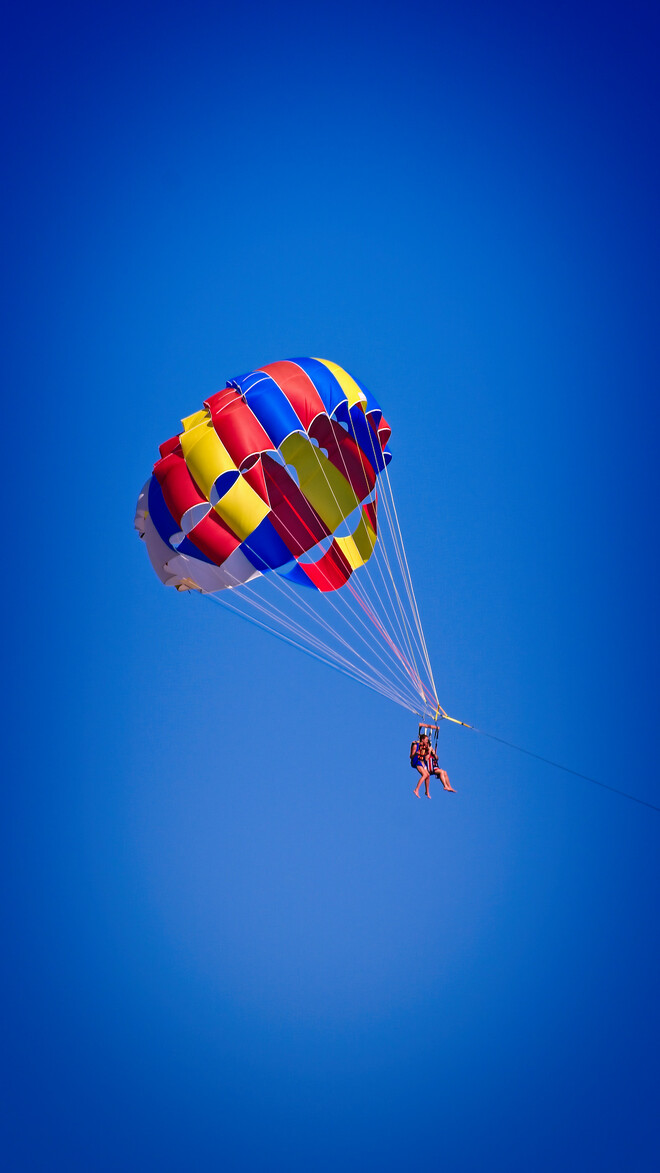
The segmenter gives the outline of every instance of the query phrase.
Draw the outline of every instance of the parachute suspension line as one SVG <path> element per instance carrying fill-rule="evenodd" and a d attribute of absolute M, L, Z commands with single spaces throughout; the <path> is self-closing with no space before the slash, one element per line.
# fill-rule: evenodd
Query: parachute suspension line
<path fill-rule="evenodd" d="M 408 635 L 409 627 L 404 609 L 402 605 L 393 575 L 389 566 L 382 537 L 376 541 L 374 549 L 374 564 L 379 571 L 388 600 L 390 610 L 397 623 L 403 642 L 407 645 L 411 660 L 415 663 L 415 658 Z M 368 492 L 370 486 L 365 467 L 362 450 L 358 443 L 354 425 L 349 412 L 349 417 L 364 476 L 365 488 Z M 364 568 L 369 579 L 379 604 L 382 617 L 388 617 L 388 611 L 383 605 L 382 600 L 370 572 L 369 561 Z M 383 553 L 387 567 L 397 606 L 393 604 L 387 578 L 384 572 L 381 557 Z M 342 459 L 348 480 L 348 473 L 345 460 L 342 453 Z M 394 626 L 391 622 L 390 633 L 394 635 Z M 361 585 L 361 579 L 356 575 L 356 582 Z M 376 479 L 375 489 L 378 496 L 378 483 Z"/>
<path fill-rule="evenodd" d="M 348 412 L 350 426 L 364 481 L 365 498 L 375 491 L 377 502 L 383 502 L 385 525 L 380 524 L 372 552 L 375 556 L 373 565 L 382 580 L 387 606 L 375 582 L 367 558 L 343 586 L 333 591 L 330 577 L 323 567 L 319 566 L 329 591 L 306 591 L 304 599 L 287 578 L 274 572 L 211 596 L 215 602 L 263 629 L 413 712 L 422 715 L 438 712 L 435 687 L 386 465 L 376 450 L 376 436 L 369 421 L 365 419 L 373 452 L 374 484 L 370 485 L 367 458 L 357 437 L 355 423 Z M 344 514 L 318 447 L 312 444 L 316 461 L 340 517 Z M 344 450 L 338 445 L 346 481 L 351 484 Z M 275 590 L 287 608 L 283 610 L 269 597 Z M 424 683 L 418 665 L 419 656 L 431 685 Z M 393 542 L 394 560 L 387 551 L 386 536 Z M 295 537 L 284 523 L 284 529 L 295 547 Z M 327 620 L 328 609 L 338 618 L 331 623 Z M 253 552 L 247 539 L 243 544 L 247 553 Z M 401 579 L 405 605 L 396 578 Z M 303 619 L 291 615 L 292 605 Z M 386 472 L 384 478 L 378 475 L 378 467 Z M 341 597 L 341 610 L 333 596 Z"/>
<path fill-rule="evenodd" d="M 320 454 L 317 448 L 313 445 L 314 453 L 316 457 L 317 463 L 336 506 L 340 514 L 341 509 L 332 485 L 330 481 L 325 467 L 320 458 Z M 382 609 L 382 604 L 369 570 L 368 559 L 359 569 L 365 571 Z M 370 488 L 364 468 L 364 464 L 361 461 L 364 479 L 367 496 L 370 492 Z M 351 484 L 346 463 L 343 452 L 340 451 L 347 481 Z M 355 573 L 356 583 L 359 577 Z M 364 586 L 360 579 L 360 587 Z M 363 457 L 360 449 L 360 457 Z M 355 591 L 352 592 L 355 596 Z"/>
<path fill-rule="evenodd" d="M 406 665 L 405 660 L 400 660 L 424 703 L 428 704 L 425 686 L 421 686 L 420 675 L 416 665 L 416 658 L 409 639 L 406 633 L 406 629 L 412 634 L 412 629 L 402 603 L 396 583 L 396 579 L 388 557 L 383 538 L 384 530 L 380 527 L 379 540 L 376 545 L 376 564 L 381 574 L 392 610 L 395 615 L 409 652 L 410 659 L 414 668 L 410 664 Z M 435 695 L 435 689 L 428 655 L 415 602 L 407 582 L 404 563 L 399 552 L 387 494 L 384 490 L 386 482 L 380 481 L 381 491 L 379 495 L 385 506 L 385 514 L 400 569 L 401 576 L 408 599 L 412 617 L 421 637 L 413 641 L 417 643 L 421 655 L 426 664 Z M 378 559 L 379 550 L 381 552 L 386 565 L 390 581 L 397 601 L 399 613 L 403 622 L 403 628 L 396 610 L 392 605 L 392 599 L 382 565 Z M 370 423 L 366 420 L 369 431 L 369 437 L 374 457 L 374 465 L 377 469 L 379 463 L 375 446 L 375 440 Z M 358 452 L 362 452 L 356 433 L 354 424 L 349 411 L 349 418 L 354 441 Z M 384 614 L 386 613 L 367 567 L 365 567 Z M 369 486 L 365 472 L 365 487 Z M 391 493 L 391 485 L 387 476 L 387 482 Z M 384 468 L 387 473 L 387 467 L 385 463 Z"/>
<path fill-rule="evenodd" d="M 394 667 L 394 679 L 391 683 L 397 683 L 399 688 L 401 684 L 400 675 L 401 670 L 396 658 L 388 651 L 388 647 L 379 642 L 372 645 L 353 625 L 336 605 L 331 596 L 337 592 L 319 592 L 326 601 L 326 605 L 331 607 L 343 624 L 347 624 L 360 641 L 366 645 L 371 655 L 375 655 L 387 671 L 391 672 Z M 287 582 L 275 574 L 267 578 L 278 587 L 285 597 L 296 603 L 300 597 Z M 374 633 L 364 622 L 360 615 L 352 608 L 342 588 L 342 598 L 350 613 L 372 640 L 374 639 Z M 423 701 L 425 695 L 417 688 L 415 677 L 411 675 L 411 682 Z M 392 666 L 387 664 L 379 652 L 383 652 L 392 660 Z M 329 634 L 336 638 L 336 629 L 329 626 L 325 628 Z M 322 621 L 318 614 L 310 609 L 313 618 L 321 625 Z M 359 655 L 353 645 L 346 644 L 354 654 Z M 331 585 L 328 575 L 323 572 L 328 585 Z M 286 531 L 293 540 L 291 532 L 285 524 Z M 249 542 L 245 542 L 246 549 L 250 550 Z M 333 487 L 329 486 L 331 493 Z M 244 588 L 232 588 L 238 590 Z"/>
<path fill-rule="evenodd" d="M 339 665 L 349 665 L 352 671 L 358 673 L 361 680 L 392 690 L 395 683 L 376 670 L 349 644 L 329 628 L 329 634 L 342 644 L 371 671 L 366 671 L 348 660 L 333 648 L 311 633 L 308 625 L 304 627 L 287 616 L 268 599 L 261 599 L 262 606 L 254 597 L 247 595 L 248 586 L 254 585 L 255 591 L 260 584 L 247 584 L 231 593 L 247 606 L 251 606 L 267 615 L 273 623 L 280 625 L 296 634 L 300 640 L 318 647 L 329 661 L 333 660 Z M 264 583 L 264 590 L 269 582 L 283 594 L 287 602 L 291 602 L 302 610 L 292 591 L 288 591 L 277 582 L 267 579 Z M 310 617 L 323 628 L 328 627 L 323 618 L 310 611 Z"/>
<path fill-rule="evenodd" d="M 404 589 L 409 599 L 410 612 L 415 624 L 415 618 L 410 601 L 409 593 L 396 542 L 396 538 L 392 524 L 390 504 L 386 486 L 386 481 L 382 487 L 381 498 L 384 509 L 386 522 L 399 567 L 399 571 Z M 410 641 L 416 645 L 419 653 L 424 661 L 424 650 L 419 638 L 418 632 L 412 628 L 404 605 L 395 587 L 398 604 L 410 637 L 408 642 L 410 647 Z M 382 555 L 393 582 L 395 583 L 395 576 L 385 543 L 382 544 Z"/>
<path fill-rule="evenodd" d="M 381 483 L 382 490 L 381 495 L 385 510 L 385 514 L 404 589 L 407 597 L 411 615 L 417 634 L 415 640 L 426 668 L 433 691 L 434 700 L 437 705 L 437 692 L 431 667 L 430 660 L 415 596 L 400 525 L 396 508 L 387 463 L 384 467 L 385 478 Z M 385 542 L 381 548 L 393 584 L 396 591 L 396 580 L 387 553 Z M 370 428 L 369 436 L 375 460 L 377 459 L 375 440 Z M 401 610 L 407 625 L 412 632 L 405 610 L 401 603 Z M 353 431 L 357 443 L 354 426 Z"/>
<path fill-rule="evenodd" d="M 252 615 L 244 612 L 222 597 L 211 593 L 202 592 L 203 596 L 216 604 L 233 612 L 248 622 L 268 632 L 282 641 L 302 651 L 311 657 L 320 661 L 349 677 L 391 700 L 414 714 L 416 709 L 413 703 L 389 689 L 381 687 L 375 682 L 364 674 L 360 674 L 349 665 L 343 666 L 338 657 L 332 655 L 326 656 L 318 653 L 311 648 L 305 634 L 305 642 L 299 642 L 284 634 L 276 628 L 271 626 Z"/>
<path fill-rule="evenodd" d="M 383 567 L 383 560 L 388 567 L 388 561 L 385 552 L 385 544 L 382 540 L 376 552 L 375 564 L 380 573 L 391 611 L 395 617 L 403 643 L 408 650 L 409 661 L 416 666 L 416 659 L 410 637 L 409 625 L 393 576 L 391 578 L 395 603 L 392 598 Z M 379 593 L 375 591 L 381 607 L 381 613 L 385 614 L 386 610 L 383 606 Z M 419 682 L 419 675 L 415 666 L 414 679 Z"/>
<path fill-rule="evenodd" d="M 320 592 L 327 605 L 332 608 L 342 622 L 347 623 L 354 633 L 384 665 L 385 664 L 377 649 L 379 648 L 387 653 L 387 649 L 378 644 L 372 646 L 346 619 L 342 610 L 338 609 L 332 598 L 334 591 Z M 373 632 L 365 625 L 364 621 L 356 611 L 350 606 L 350 602 L 346 599 L 346 595 L 342 594 L 342 598 L 349 612 L 354 618 L 373 640 L 374 638 Z M 293 589 L 290 587 L 286 587 L 282 584 L 281 589 L 287 593 Z M 398 677 L 399 668 L 395 660 L 393 661 L 394 667 Z M 329 575 L 322 571 L 326 581 L 330 585 Z M 288 534 L 293 537 L 288 527 L 284 526 Z M 389 665 L 384 666 L 391 671 Z M 334 631 L 334 629 L 330 628 L 328 629 Z"/>
<path fill-rule="evenodd" d="M 391 536 L 402 579 L 408 598 L 414 622 L 417 628 L 420 644 L 420 650 L 425 653 L 428 660 L 421 622 L 417 608 L 400 527 L 392 490 L 387 463 L 385 463 L 383 470 L 386 478 L 382 481 L 382 495 Z M 370 432 L 369 437 L 374 456 L 377 460 L 376 446 L 374 437 Z M 396 529 L 392 519 L 393 515 L 396 520 Z M 389 496 L 385 489 L 386 484 L 389 491 Z"/>
<path fill-rule="evenodd" d="M 388 648 L 381 643 L 376 643 L 376 647 L 385 652 L 392 661 L 392 666 L 387 665 L 389 671 L 393 673 L 399 689 L 404 682 L 407 687 L 411 687 L 411 682 L 407 677 L 402 681 L 399 665 L 397 661 Z M 326 593 L 322 597 L 327 605 L 331 606 L 336 613 L 341 616 L 341 612 L 337 607 L 332 599 Z M 342 600 L 346 599 L 345 590 L 353 590 L 348 582 L 342 590 Z M 363 620 L 360 620 L 362 627 L 374 638 L 372 630 L 365 624 Z M 385 663 L 379 652 L 376 652 L 377 657 L 381 663 Z M 418 703 L 415 694 L 411 688 L 411 690 L 416 705 Z M 354 614 L 352 608 L 350 613 Z M 368 642 L 362 637 L 364 642 Z M 360 602 L 358 597 L 356 601 Z"/>
<path fill-rule="evenodd" d="M 338 640 L 369 668 L 372 672 L 383 679 L 387 679 L 387 683 L 400 687 L 401 682 L 396 661 L 391 657 L 392 665 L 387 664 L 378 650 L 388 652 L 379 645 L 373 646 L 357 629 L 337 606 L 328 592 L 316 592 L 319 607 L 329 606 L 338 617 L 340 623 L 350 628 L 359 641 L 365 645 L 371 655 L 375 655 L 386 671 L 392 675 L 393 679 L 386 678 L 358 652 L 354 643 L 350 644 L 339 635 L 336 628 L 327 623 L 321 614 L 312 608 L 309 602 L 304 602 L 292 586 L 275 574 L 267 577 L 264 588 L 268 582 L 283 595 L 286 600 L 307 613 L 317 623 L 325 629 L 330 638 Z M 368 635 L 373 641 L 373 634 L 356 612 L 349 605 L 348 610 Z M 251 584 L 245 584 L 238 590 L 246 590 Z"/>
<path fill-rule="evenodd" d="M 303 605 L 292 590 L 284 587 L 272 576 L 262 581 L 265 591 L 269 583 L 283 594 L 287 601 L 292 603 L 305 613 L 332 637 L 364 664 L 369 671 L 364 670 L 353 664 L 333 648 L 323 642 L 311 633 L 308 626 L 304 627 L 287 616 L 266 599 L 261 599 L 261 607 L 254 597 L 238 593 L 245 592 L 251 587 L 256 590 L 261 583 L 245 584 L 233 592 L 242 601 L 269 615 L 273 622 L 277 622 L 295 632 L 300 639 L 313 643 L 323 650 L 325 655 L 350 666 L 365 681 L 372 680 L 401 695 L 400 680 L 388 678 L 375 668 L 349 643 L 327 624 L 324 618 L 307 605 Z"/>
<path fill-rule="evenodd" d="M 380 624 L 375 626 L 379 634 L 383 637 L 383 629 L 389 618 L 390 632 L 394 639 L 385 637 L 388 646 L 392 648 L 399 662 L 403 664 L 414 688 L 419 692 L 420 697 L 424 700 L 424 695 L 418 685 L 418 673 L 409 670 L 405 660 L 401 657 L 397 644 L 397 637 L 392 624 L 370 572 L 368 559 L 352 577 L 355 587 L 351 592 L 359 602 L 359 593 L 363 593 L 364 603 L 359 603 L 372 622 L 374 609 L 372 601 L 364 593 L 364 585 L 361 575 L 363 570 L 368 578 L 379 605 L 382 614 Z M 318 466 L 340 515 L 341 509 L 324 464 L 321 460 L 319 451 L 316 445 L 312 445 Z M 376 486 L 371 486 L 367 477 L 362 450 L 355 436 L 355 430 L 353 426 L 354 439 L 362 468 L 364 484 L 365 495 L 369 495 Z M 381 572 L 392 612 L 399 623 L 395 609 L 392 605 L 391 596 L 380 564 L 376 561 L 377 565 Z M 339 446 L 339 451 L 344 468 L 346 479 L 350 484 L 350 478 L 343 451 Z M 405 643 L 407 641 L 405 631 L 398 623 Z M 375 547 L 377 553 L 380 545 L 377 541 Z M 397 672 L 400 672 L 400 666 L 396 664 Z"/>
<path fill-rule="evenodd" d="M 385 478 L 381 482 L 381 498 L 383 502 L 388 526 L 402 581 L 408 600 L 411 616 L 417 631 L 417 639 L 413 636 L 429 673 L 429 677 L 435 689 L 430 663 L 413 589 L 395 504 L 387 463 L 384 463 Z M 393 584 L 396 591 L 396 580 L 387 555 L 385 544 L 383 542 L 382 551 Z M 370 426 L 369 438 L 375 462 L 378 461 L 375 439 Z M 407 626 L 413 634 L 403 605 L 399 600 L 402 613 Z M 355 428 L 351 420 L 354 437 L 357 443 Z M 392 518 L 393 514 L 396 519 L 396 530 Z M 397 539 L 397 529 L 401 547 Z"/>
<path fill-rule="evenodd" d="M 247 587 L 244 583 L 245 594 L 235 593 L 236 597 L 247 606 L 251 605 L 258 611 L 268 616 L 271 621 L 281 623 L 282 627 L 299 636 L 306 636 L 310 643 L 329 656 L 334 656 L 338 659 L 343 659 L 338 652 L 331 648 L 316 636 L 311 634 L 308 630 L 291 618 L 287 616 L 271 602 L 264 598 L 260 603 L 256 598 L 247 595 Z"/>
<path fill-rule="evenodd" d="M 402 576 L 410 603 L 418 634 L 423 656 L 436 699 L 437 693 L 431 665 L 411 576 L 400 524 L 388 469 L 386 464 L 384 469 L 388 492 L 384 494 L 387 505 L 388 520 L 391 528 L 393 541 L 399 562 Z M 392 514 L 396 525 L 396 531 L 391 519 Z"/>
<path fill-rule="evenodd" d="M 391 513 L 394 506 L 388 502 L 384 481 L 378 479 L 378 468 L 383 458 L 376 455 L 375 436 L 369 420 L 365 421 L 374 458 L 372 462 L 375 471 L 374 486 L 370 484 L 366 469 L 366 457 L 357 436 L 354 422 L 349 411 L 348 417 L 364 480 L 365 496 L 380 487 L 386 517 L 413 623 L 410 623 L 397 586 L 395 576 L 385 547 L 383 529 L 375 544 L 376 559 L 374 564 L 380 572 L 390 608 L 385 607 L 371 574 L 367 559 L 350 577 L 350 582 L 340 588 L 342 600 L 353 620 L 370 635 L 371 643 L 339 609 L 330 595 L 336 592 L 317 592 L 326 600 L 323 605 L 318 598 L 319 607 L 330 606 L 339 618 L 379 662 L 386 672 L 386 676 L 360 654 L 353 642 L 347 643 L 319 613 L 306 604 L 304 609 L 325 633 L 326 637 L 341 644 L 368 669 L 374 680 L 401 693 L 402 675 L 415 698 L 415 706 L 421 700 L 424 712 L 431 710 L 437 703 L 434 693 L 422 682 L 413 645 L 417 645 L 434 691 L 434 683 L 415 599 L 405 556 L 401 557 Z M 346 665 L 346 658 L 313 635 L 308 628 L 302 628 L 263 597 L 258 604 L 247 583 L 231 590 L 236 597 L 240 591 L 241 601 L 268 615 L 271 621 L 320 649 L 325 656 L 335 656 Z M 267 577 L 283 595 L 286 600 L 300 606 L 293 585 L 275 573 Z M 343 512 L 316 444 L 311 444 L 317 464 L 340 516 Z M 346 587 L 371 624 L 370 629 L 351 605 L 346 593 Z M 338 444 L 346 481 L 351 484 L 344 452 Z M 363 573 L 368 578 L 376 603 L 366 594 Z M 407 655 L 401 646 L 394 625 L 393 618 L 397 624 Z M 366 671 L 352 663 L 352 668 L 364 677 Z M 389 578 L 385 575 L 379 554 L 384 560 Z M 327 585 L 331 586 L 329 577 L 322 569 Z M 390 584 L 396 601 L 393 606 Z M 249 543 L 245 542 L 246 550 L 250 550 Z M 416 637 L 412 627 L 419 631 Z M 292 539 L 293 534 L 284 526 Z"/>
<path fill-rule="evenodd" d="M 395 695 L 388 689 L 381 687 L 372 680 L 351 670 L 347 663 L 342 663 L 340 658 L 333 656 L 328 656 L 314 650 L 313 646 L 307 638 L 304 643 L 289 637 L 283 631 L 236 607 L 226 600 L 211 596 L 217 604 L 226 608 L 252 624 L 268 632 L 284 642 L 302 651 L 330 667 L 334 668 L 355 681 L 368 687 L 394 701 L 408 707 L 402 699 Z"/>
<path fill-rule="evenodd" d="M 374 564 L 379 571 L 387 597 L 391 614 L 395 617 L 402 641 L 408 653 L 407 659 L 397 650 L 398 655 L 416 687 L 423 698 L 420 675 L 416 665 L 416 657 L 413 645 L 415 641 L 411 639 L 410 627 L 390 565 L 386 550 L 385 536 L 386 528 L 382 527 L 379 542 L 375 550 Z M 388 610 L 384 606 L 379 593 L 374 584 L 373 588 L 380 607 L 381 620 L 388 615 Z M 383 567 L 383 561 L 388 571 L 392 593 Z M 394 632 L 393 624 L 390 624 L 390 633 Z M 377 622 L 372 615 L 372 622 Z"/>
<path fill-rule="evenodd" d="M 386 511 L 394 548 L 396 553 L 401 575 L 409 602 L 411 612 L 417 633 L 418 642 L 431 686 L 435 703 L 437 704 L 437 691 L 431 665 L 409 567 L 388 470 L 386 465 L 384 470 L 388 492 L 383 493 L 383 498 L 386 503 Z"/>
<path fill-rule="evenodd" d="M 320 626 L 325 631 L 327 636 L 335 639 L 348 649 L 354 652 L 354 647 L 341 637 L 337 633 L 325 619 L 311 608 L 308 603 L 297 597 L 291 588 L 278 581 L 273 575 L 257 582 L 244 584 L 235 590 L 236 595 L 240 590 L 247 593 L 239 596 L 249 602 L 246 596 L 249 589 L 255 591 L 261 587 L 262 581 L 264 591 L 269 584 L 283 595 L 287 602 L 290 602 Z M 272 609 L 274 615 L 283 616 L 282 612 L 266 599 L 261 602 Z M 298 627 L 301 632 L 309 631 L 305 628 Z M 295 623 L 294 619 L 289 621 Z"/>
<path fill-rule="evenodd" d="M 363 609 L 380 634 L 404 668 L 421 699 L 427 702 L 417 668 L 410 665 L 402 654 L 396 642 L 396 635 L 392 626 L 390 626 L 391 635 L 386 631 L 383 621 L 387 619 L 387 614 L 370 572 L 369 565 L 369 558 L 358 569 L 364 571 L 369 580 L 373 592 L 383 613 L 382 620 L 377 617 L 372 603 L 365 594 L 364 601 L 360 596 L 364 589 L 364 583 L 357 573 L 350 578 L 355 578 L 355 586 L 350 581 L 345 585 Z M 317 447 L 312 445 L 315 457 L 328 489 L 340 514 L 341 508 Z M 365 493 L 370 494 L 371 489 L 363 460 L 361 459 Z M 340 448 L 346 479 L 350 483 L 346 461 Z M 361 458 L 362 451 L 356 443 Z M 372 553 L 378 542 L 376 537 L 376 542 L 372 549 Z M 414 665 L 414 657 L 411 655 Z"/>
<path fill-rule="evenodd" d="M 307 603 L 303 604 L 300 595 L 284 580 L 274 573 L 259 581 L 269 582 L 282 594 L 287 601 L 300 609 L 307 611 L 313 620 L 320 625 L 333 640 L 337 639 L 347 647 L 353 656 L 361 660 L 375 678 L 387 687 L 396 689 L 401 696 L 401 681 L 396 662 L 393 662 L 396 674 L 393 679 L 386 677 L 361 656 L 353 644 L 349 644 L 338 635 L 335 628 L 326 623 L 322 616 L 313 610 Z M 392 669 L 335 604 L 325 592 L 318 592 L 335 612 L 343 624 L 348 626 L 357 638 L 366 645 L 372 655 L 375 654 L 388 672 L 393 676 Z M 285 617 L 266 599 L 262 599 L 260 610 L 268 614 L 272 622 L 285 624 Z M 241 597 L 246 604 L 258 607 L 253 598 L 248 598 L 245 593 L 250 585 L 254 588 L 257 584 L 244 584 L 240 587 L 232 588 L 232 594 Z M 301 639 L 308 641 L 310 637 L 309 629 L 298 627 L 296 633 Z M 355 612 L 349 608 L 354 617 L 369 635 L 370 630 Z M 332 648 L 323 644 L 324 655 L 329 656 L 335 654 Z M 246 548 L 250 550 L 249 543 L 245 542 Z M 286 617 L 289 622 L 295 622 Z M 368 675 L 360 670 L 363 675 Z"/>
<path fill-rule="evenodd" d="M 390 644 L 406 670 L 407 673 L 418 687 L 419 694 L 422 700 L 426 704 L 432 703 L 426 695 L 426 689 L 416 668 L 408 662 L 402 652 L 400 652 L 392 642 L 380 623 L 378 616 L 371 612 L 371 618 L 373 623 L 381 633 L 384 639 Z M 350 584 L 347 584 L 350 590 L 352 590 Z M 359 599 L 360 605 L 365 606 Z"/>
<path fill-rule="evenodd" d="M 375 548 L 374 563 L 380 574 L 392 613 L 396 619 L 403 642 L 407 648 L 410 659 L 414 665 L 416 657 L 412 644 L 415 640 L 396 583 L 396 579 L 388 557 L 385 539 L 387 528 L 383 525 L 381 515 L 381 523 L 379 527 L 379 540 Z M 374 592 L 379 601 L 383 617 L 387 614 L 374 583 Z M 384 486 L 381 486 L 381 490 L 378 496 L 379 501 L 386 507 L 387 503 L 383 492 Z M 395 603 L 393 601 L 390 586 L 394 595 Z M 383 566 L 383 562 L 387 571 L 387 577 Z M 387 511 L 384 516 L 387 520 Z"/>
<path fill-rule="evenodd" d="M 392 597 L 387 586 L 385 587 L 390 605 L 397 618 L 399 628 L 402 632 L 403 642 L 408 652 L 409 663 L 415 664 L 414 675 L 415 679 L 419 682 L 419 672 L 416 667 L 417 656 L 414 649 L 415 639 L 405 612 L 386 550 L 384 536 L 386 532 L 384 525 L 381 533 L 383 534 L 377 558 L 377 566 L 386 584 L 383 566 L 383 561 L 388 571 L 392 583 L 395 605 L 392 601 Z"/>
<path fill-rule="evenodd" d="M 299 647 L 308 646 L 315 647 L 319 653 L 317 657 L 358 679 L 390 694 L 393 692 L 392 684 L 382 678 L 378 679 L 368 674 L 317 638 L 311 635 L 308 629 L 294 622 L 288 622 L 279 610 L 271 605 L 262 606 L 254 599 L 248 599 L 240 595 L 235 595 L 231 602 L 222 596 L 213 596 L 216 602 L 227 605 L 239 615 L 264 627 L 273 634 L 281 635 L 281 628 L 289 631 L 302 642 L 289 641 Z M 243 603 L 266 615 L 271 620 L 271 624 L 279 624 L 280 627 L 269 625 L 249 614 L 237 606 L 233 606 L 234 599 L 239 603 Z"/>

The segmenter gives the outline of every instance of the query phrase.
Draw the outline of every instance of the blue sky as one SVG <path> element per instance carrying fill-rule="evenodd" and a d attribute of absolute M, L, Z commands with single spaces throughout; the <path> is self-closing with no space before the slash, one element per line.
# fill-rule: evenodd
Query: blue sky
<path fill-rule="evenodd" d="M 658 150 L 657 15 L 649 5 L 262 6 L 25 5 L 11 14 L 5 40 L 5 373 L 12 536 L 5 577 L 7 746 L 3 848 L 7 1091 L 3 1103 L 6 1165 L 13 1170 L 379 1170 L 649 1170 L 657 1166 L 658 815 L 461 729 L 443 728 L 441 756 L 458 793 L 416 803 L 406 754 L 414 726 L 404 712 L 206 603 L 160 587 L 132 527 L 134 502 L 163 440 L 225 380 L 269 360 L 314 353 L 338 361 L 372 388 L 393 428 L 391 473 L 441 701 L 448 713 L 657 804 L 657 460 Z"/>

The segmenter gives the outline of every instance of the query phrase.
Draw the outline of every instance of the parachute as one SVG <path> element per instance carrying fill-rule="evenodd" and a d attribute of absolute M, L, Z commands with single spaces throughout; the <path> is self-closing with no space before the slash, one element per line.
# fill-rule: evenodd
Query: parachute
<path fill-rule="evenodd" d="M 356 379 L 331 360 L 299 358 L 274 362 L 236 378 L 204 401 L 202 409 L 182 419 L 183 430 L 160 445 L 160 456 L 138 499 L 135 524 L 159 580 L 179 591 L 195 591 L 322 660 L 424 718 L 438 716 L 440 709 L 388 474 L 391 430 L 375 397 Z"/>

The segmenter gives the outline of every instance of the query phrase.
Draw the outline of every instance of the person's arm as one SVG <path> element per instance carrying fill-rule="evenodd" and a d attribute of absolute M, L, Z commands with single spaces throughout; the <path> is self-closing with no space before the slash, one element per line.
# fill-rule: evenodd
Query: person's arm
<path fill-rule="evenodd" d="M 414 741 L 411 743 L 410 752 L 410 759 L 413 759 L 412 758 L 417 751 L 418 745 L 418 741 Z"/>

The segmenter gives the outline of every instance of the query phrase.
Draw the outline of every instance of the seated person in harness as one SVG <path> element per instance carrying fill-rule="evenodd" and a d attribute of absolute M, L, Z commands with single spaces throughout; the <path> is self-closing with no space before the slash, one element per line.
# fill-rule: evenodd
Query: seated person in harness
<path fill-rule="evenodd" d="M 418 740 L 412 742 L 410 753 L 411 766 L 420 773 L 420 779 L 414 790 L 415 796 L 419 797 L 419 788 L 424 781 L 426 797 L 430 798 L 429 783 L 431 774 L 440 778 L 444 789 L 451 792 L 456 792 L 451 785 L 446 771 L 439 768 L 437 755 L 430 742 L 428 734 L 420 734 Z"/>
<path fill-rule="evenodd" d="M 430 798 L 429 783 L 430 774 L 427 765 L 427 761 L 429 754 L 428 738 L 426 738 L 426 745 L 422 735 L 418 740 L 411 742 L 410 757 L 411 766 L 419 772 L 420 778 L 414 790 L 415 797 L 419 797 L 419 789 L 422 782 L 424 782 L 426 797 Z"/>
<path fill-rule="evenodd" d="M 455 790 L 451 785 L 446 771 L 439 768 L 437 754 L 435 750 L 430 744 L 428 735 L 423 735 L 422 739 L 425 739 L 428 746 L 428 756 L 427 760 L 429 773 L 440 778 L 444 789 L 447 791 L 455 792 Z"/>

